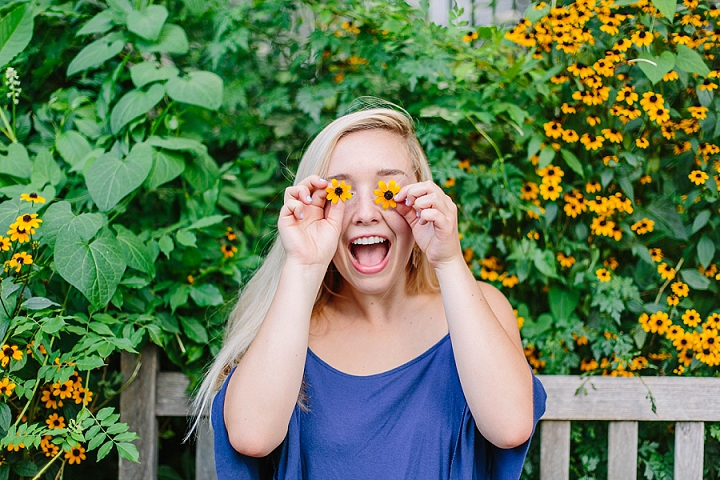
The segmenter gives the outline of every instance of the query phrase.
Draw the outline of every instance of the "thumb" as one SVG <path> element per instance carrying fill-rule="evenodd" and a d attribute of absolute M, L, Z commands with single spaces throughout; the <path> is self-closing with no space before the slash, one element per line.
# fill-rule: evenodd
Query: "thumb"
<path fill-rule="evenodd" d="M 327 221 L 331 224 L 340 232 L 342 227 L 342 223 L 344 216 L 346 205 L 344 201 L 338 199 L 337 203 L 333 203 L 328 200 L 325 207 L 325 217 Z"/>

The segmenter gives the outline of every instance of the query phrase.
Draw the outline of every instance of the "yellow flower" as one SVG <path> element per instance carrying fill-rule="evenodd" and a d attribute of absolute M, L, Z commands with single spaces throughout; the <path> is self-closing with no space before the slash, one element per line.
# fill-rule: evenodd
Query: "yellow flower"
<path fill-rule="evenodd" d="M 76 445 L 78 446 L 73 447 L 65 453 L 64 458 L 67 459 L 69 464 L 77 464 L 81 463 L 81 461 L 86 459 L 85 450 L 81 445 Z"/>
<path fill-rule="evenodd" d="M 520 198 L 523 200 L 533 200 L 537 198 L 539 190 L 537 184 L 533 182 L 526 182 L 521 189 Z"/>
<path fill-rule="evenodd" d="M 610 237 L 614 236 L 615 222 L 614 222 L 603 217 L 597 217 L 592 220 L 591 226 L 591 230 L 594 234 L 599 235 Z"/>
<path fill-rule="evenodd" d="M 65 428 L 65 421 L 63 416 L 60 416 L 56 413 L 52 413 L 46 420 L 49 429 L 56 429 Z"/>
<path fill-rule="evenodd" d="M 76 404 L 82 403 L 86 407 L 92 400 L 93 393 L 89 389 L 85 389 L 81 387 L 74 389 L 73 398 Z"/>
<path fill-rule="evenodd" d="M 711 314 L 703 325 L 704 329 L 712 329 L 717 331 L 720 327 L 720 314 L 716 313 L 712 313 L 714 314 Z"/>
<path fill-rule="evenodd" d="M 621 111 L 622 116 L 621 119 L 622 121 L 622 118 L 627 118 L 627 120 L 633 120 L 641 116 L 642 113 L 643 112 L 634 105 L 630 105 Z"/>
<path fill-rule="evenodd" d="M 658 266 L 658 273 L 660 274 L 662 279 L 667 280 L 671 280 L 675 278 L 675 270 L 664 262 Z"/>
<path fill-rule="evenodd" d="M 40 223 L 42 223 L 42 220 L 38 218 L 38 214 L 23 214 L 25 215 L 18 216 L 13 224 L 9 225 L 12 228 L 17 225 L 27 231 L 32 229 L 39 228 Z"/>
<path fill-rule="evenodd" d="M 611 272 L 604 268 L 600 268 L 595 272 L 600 282 L 608 282 L 611 278 Z"/>
<path fill-rule="evenodd" d="M 69 380 L 63 383 L 57 382 L 52 385 L 53 395 L 61 399 L 71 398 L 73 391 L 73 382 Z"/>
<path fill-rule="evenodd" d="M 705 183 L 709 178 L 708 174 L 700 170 L 693 170 L 688 176 L 688 177 L 693 183 L 697 185 L 701 185 Z"/>
<path fill-rule="evenodd" d="M 602 132 L 610 143 L 618 143 L 622 142 L 622 134 L 615 129 L 603 129 Z"/>
<path fill-rule="evenodd" d="M 585 185 L 585 189 L 587 193 L 595 193 L 600 191 L 602 187 L 600 183 L 594 180 L 592 180 Z"/>
<path fill-rule="evenodd" d="M 586 150 L 598 150 L 603 145 L 604 137 L 600 136 L 596 136 L 592 134 L 585 133 L 580 139 L 581 143 L 585 146 Z"/>
<path fill-rule="evenodd" d="M 45 435 L 41 441 L 40 446 L 46 457 L 52 457 L 56 455 L 59 451 L 59 447 L 51 442 L 53 436 Z"/>
<path fill-rule="evenodd" d="M 672 289 L 673 293 L 679 297 L 687 297 L 689 294 L 689 286 L 686 284 L 680 281 L 676 282 L 674 282 L 671 286 L 671 291 Z"/>
<path fill-rule="evenodd" d="M 548 200 L 553 201 L 557 199 L 562 191 L 562 187 L 560 185 L 556 185 L 551 183 L 542 183 L 539 188 L 540 194 L 544 200 Z"/>
<path fill-rule="evenodd" d="M 0 250 L 5 251 L 9 251 L 9 250 L 11 246 L 11 242 L 9 238 L 0 236 Z"/>
<path fill-rule="evenodd" d="M 590 115 L 586 117 L 586 120 L 589 125 L 592 126 L 598 125 L 601 121 L 600 117 Z"/>
<path fill-rule="evenodd" d="M 16 272 L 20 272 L 21 268 L 25 265 L 31 265 L 33 262 L 32 256 L 24 252 L 19 252 L 14 254 L 10 260 L 5 264 L 10 268 L 14 268 Z"/>
<path fill-rule="evenodd" d="M 565 142 L 570 143 L 574 143 L 578 141 L 579 140 L 579 136 L 576 131 L 575 131 L 571 129 L 565 129 L 562 134 L 562 138 Z"/>
<path fill-rule="evenodd" d="M 44 204 L 47 200 L 43 197 L 34 192 L 28 193 L 30 194 L 23 193 L 20 195 L 20 199 L 24 201 L 29 202 Z"/>
<path fill-rule="evenodd" d="M 662 260 L 663 256 L 663 254 L 660 248 L 651 248 L 650 250 L 649 248 L 649 253 L 653 261 L 658 262 Z"/>
<path fill-rule="evenodd" d="M 559 122 L 555 121 L 550 121 L 546 123 L 545 122 L 544 127 L 545 133 L 548 137 L 556 139 L 561 137 L 563 132 L 562 126 Z"/>
<path fill-rule="evenodd" d="M 227 230 L 225 235 L 228 240 L 229 241 L 233 241 L 237 239 L 237 235 L 236 234 L 231 227 L 227 227 Z"/>
<path fill-rule="evenodd" d="M 351 188 L 352 188 L 350 184 L 346 184 L 344 180 L 338 183 L 337 179 L 333 178 L 330 185 L 326 188 L 327 196 L 327 200 L 330 200 L 333 204 L 337 204 L 338 200 L 340 200 L 344 202 L 351 198 L 352 198 Z"/>
<path fill-rule="evenodd" d="M 36 233 L 34 229 L 27 230 L 13 223 L 7 233 L 10 237 L 10 241 L 18 241 L 18 243 L 25 243 L 30 241 L 30 235 Z"/>
<path fill-rule="evenodd" d="M 604 259 L 603 265 L 607 268 L 613 271 L 617 268 L 619 264 L 616 258 L 612 257 L 609 258 L 605 260 Z"/>
<path fill-rule="evenodd" d="M 654 227 L 654 221 L 646 218 L 645 218 L 635 223 L 631 226 L 631 230 L 636 232 L 639 235 L 645 234 L 653 231 Z"/>
<path fill-rule="evenodd" d="M 232 258 L 237 251 L 237 249 L 235 246 L 231 245 L 221 245 L 221 250 L 225 258 Z"/>
<path fill-rule="evenodd" d="M 539 234 L 535 230 L 531 230 L 527 233 L 527 237 L 533 240 L 538 240 L 539 238 Z"/>
<path fill-rule="evenodd" d="M 668 82 L 673 81 L 678 79 L 679 77 L 676 71 L 672 70 L 671 71 L 665 74 L 662 79 L 664 82 Z"/>
<path fill-rule="evenodd" d="M 664 334 L 668 329 L 672 323 L 667 313 L 663 312 L 656 312 L 650 316 L 648 323 L 649 328 L 651 333 L 655 333 Z"/>
<path fill-rule="evenodd" d="M 635 92 L 633 87 L 628 85 L 622 88 L 618 93 L 616 97 L 617 102 L 625 101 L 628 105 L 632 105 L 636 101 L 638 101 L 638 94 Z"/>
<path fill-rule="evenodd" d="M 478 33 L 476 32 L 471 32 L 464 35 L 462 41 L 466 43 L 469 43 L 478 38 Z"/>
<path fill-rule="evenodd" d="M 13 391 L 16 387 L 15 383 L 11 382 L 9 378 L 5 377 L 0 382 L 0 395 L 4 394 L 5 396 L 9 397 L 12 395 Z"/>
<path fill-rule="evenodd" d="M 389 184 L 387 184 L 383 181 L 378 181 L 378 189 L 374 190 L 376 204 L 382 204 L 383 209 L 393 208 L 397 205 L 394 198 L 399 192 L 401 188 L 394 180 L 390 180 Z"/>
<path fill-rule="evenodd" d="M 594 359 L 590 359 L 590 360 L 583 359 L 581 362 L 580 367 L 581 371 L 583 371 L 587 372 L 592 371 L 598 368 L 599 366 L 598 362 Z"/>
<path fill-rule="evenodd" d="M 20 449 L 25 447 L 24 443 L 20 443 L 19 445 L 12 444 L 8 444 L 7 448 L 9 451 L 13 451 L 17 452 Z"/>
<path fill-rule="evenodd" d="M 663 95 L 652 92 L 647 92 L 643 94 L 643 98 L 639 102 L 645 111 L 660 109 L 664 107 L 664 100 Z"/>
<path fill-rule="evenodd" d="M 645 138 L 637 138 L 635 142 L 637 147 L 641 148 L 642 149 L 646 149 L 649 145 L 649 141 Z"/>
<path fill-rule="evenodd" d="M 565 75 L 561 74 L 553 76 L 550 80 L 553 84 L 559 85 L 564 83 L 568 81 L 569 79 L 570 78 Z"/>
<path fill-rule="evenodd" d="M 704 91 L 712 91 L 718 88 L 718 84 L 714 83 L 707 78 L 703 81 L 703 83 L 699 85 L 698 84 L 698 89 Z"/>
<path fill-rule="evenodd" d="M 558 167 L 551 164 L 539 170 L 538 169 L 537 174 L 542 177 L 542 183 L 552 184 L 556 185 L 560 183 L 564 175 L 564 171 Z"/>
<path fill-rule="evenodd" d="M 691 113 L 691 114 L 693 118 L 699 119 L 701 120 L 706 118 L 707 114 L 708 108 L 703 106 L 691 106 L 686 109 Z"/>
<path fill-rule="evenodd" d="M 675 306 L 679 304 L 679 298 L 674 294 L 669 294 L 667 298 L 667 303 L 671 306 Z"/>
<path fill-rule="evenodd" d="M 669 114 L 669 110 L 663 108 L 653 109 L 647 111 L 650 121 L 654 121 L 660 124 L 667 122 L 670 118 Z"/>
<path fill-rule="evenodd" d="M 632 46 L 632 42 L 628 39 L 622 39 L 615 43 L 613 47 L 614 50 L 618 50 L 622 52 L 626 51 Z"/>
<path fill-rule="evenodd" d="M 501 275 L 499 279 L 501 280 L 503 286 L 508 288 L 512 288 L 518 284 L 519 280 L 517 276 L 516 275 L 512 275 L 506 276 L 508 275 L 504 274 L 505 276 Z"/>
<path fill-rule="evenodd" d="M 652 33 L 644 30 L 643 30 L 632 33 L 631 40 L 634 44 L 639 47 L 648 46 L 653 42 L 654 37 Z"/>
<path fill-rule="evenodd" d="M 450 188 L 456 185 L 456 180 L 454 177 L 450 177 L 445 181 L 444 185 L 446 188 Z"/>
<path fill-rule="evenodd" d="M 20 351 L 16 345 L 12 345 L 4 344 L 0 350 L 0 363 L 2 367 L 6 367 L 11 359 L 18 361 L 23 359 L 23 353 L 21 349 Z"/>
<path fill-rule="evenodd" d="M 556 257 L 560 264 L 563 268 L 570 268 L 576 261 L 573 256 L 566 256 L 563 252 L 559 252 L 556 256 Z"/>
<path fill-rule="evenodd" d="M 573 114 L 577 113 L 577 111 L 575 107 L 565 103 L 561 106 L 561 111 L 565 114 Z"/>

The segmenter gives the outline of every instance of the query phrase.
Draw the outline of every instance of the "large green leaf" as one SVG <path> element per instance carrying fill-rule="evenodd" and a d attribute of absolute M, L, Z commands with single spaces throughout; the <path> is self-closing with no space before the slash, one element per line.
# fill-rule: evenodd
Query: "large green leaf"
<path fill-rule="evenodd" d="M 138 89 L 149 83 L 162 80 L 167 80 L 176 76 L 179 74 L 179 70 L 172 66 L 165 66 L 157 69 L 155 62 L 143 62 L 131 67 L 130 72 L 133 83 Z"/>
<path fill-rule="evenodd" d="M 155 269 L 153 259 L 146 245 L 131 231 L 120 225 L 112 225 L 117 232 L 117 239 L 122 249 L 126 263 L 130 267 L 148 274 L 154 277 Z"/>
<path fill-rule="evenodd" d="M 71 130 L 59 134 L 56 139 L 55 148 L 63 159 L 72 166 L 74 166 L 93 149 L 85 137 L 79 133 Z"/>
<path fill-rule="evenodd" d="M 560 150 L 561 155 L 565 162 L 572 170 L 583 178 L 585 177 L 583 169 L 582 164 L 575 154 L 570 151 L 565 149 Z"/>
<path fill-rule="evenodd" d="M 690 286 L 690 288 L 698 290 L 707 290 L 710 286 L 710 280 L 697 270 L 695 269 L 682 269 L 679 273 L 682 280 Z"/>
<path fill-rule="evenodd" d="M 187 36 L 184 29 L 178 25 L 172 24 L 165 24 L 159 36 L 155 42 L 151 42 L 137 41 L 137 47 L 141 53 L 154 53 L 158 52 L 174 54 L 183 54 L 187 53 L 189 46 Z"/>
<path fill-rule="evenodd" d="M 87 22 L 75 35 L 78 36 L 99 33 L 104 33 L 110 30 L 114 26 L 113 15 L 110 10 L 103 10 Z"/>
<path fill-rule="evenodd" d="M 549 297 L 549 304 L 551 312 L 556 320 L 567 320 L 572 316 L 579 302 L 579 290 L 567 290 L 554 286 L 550 288 Z"/>
<path fill-rule="evenodd" d="M 196 155 L 202 155 L 207 152 L 207 148 L 200 142 L 194 139 L 179 137 L 161 137 L 153 136 L 148 138 L 147 143 L 151 144 L 152 146 L 168 150 L 185 151 L 191 152 Z"/>
<path fill-rule="evenodd" d="M 655 229 L 661 231 L 669 236 L 678 240 L 687 240 L 687 234 L 681 218 L 677 212 L 676 206 L 666 197 L 662 197 L 657 199 L 648 207 L 647 211 L 649 215 L 656 223 Z"/>
<path fill-rule="evenodd" d="M 58 235 L 54 251 L 55 266 L 59 275 L 83 294 L 95 308 L 103 308 L 113 296 L 125 270 L 126 264 L 121 252 L 121 248 L 116 239 L 108 229 L 102 229 L 95 239 L 90 242 L 71 226 L 61 230 Z"/>
<path fill-rule="evenodd" d="M 11 143 L 8 147 L 8 152 L 6 156 L 0 155 L 0 174 L 5 174 L 20 178 L 30 178 L 32 170 L 32 166 L 26 149 L 21 143 Z"/>
<path fill-rule="evenodd" d="M 202 192 L 206 191 L 215 186 L 219 179 L 220 174 L 218 166 L 212 158 L 207 154 L 196 157 L 192 162 L 187 164 L 183 176 L 197 192 Z"/>
<path fill-rule="evenodd" d="M 147 178 L 146 186 L 150 191 L 178 177 L 185 170 L 185 162 L 182 156 L 170 152 L 156 151 L 153 166 L 151 171 Z"/>
<path fill-rule="evenodd" d="M 68 76 L 90 69 L 99 67 L 104 64 L 107 60 L 116 56 L 123 50 L 125 43 L 125 38 L 120 32 L 113 32 L 95 41 L 83 48 L 71 62 L 67 71 Z"/>
<path fill-rule="evenodd" d="M 24 50 L 32 38 L 34 25 L 33 4 L 26 4 L 20 5 L 12 10 L 0 20 L 0 67 L 4 67 L 8 63 L 18 54 Z"/>
<path fill-rule="evenodd" d="M 165 94 L 165 88 L 160 84 L 153 84 L 147 92 L 136 89 L 129 92 L 122 97 L 115 106 L 112 111 L 110 121 L 112 134 L 117 134 L 124 126 L 137 117 L 144 115 L 158 104 L 163 98 Z"/>
<path fill-rule="evenodd" d="M 697 251 L 698 259 L 700 263 L 704 268 L 708 268 L 709 265 L 714 257 L 716 248 L 714 243 L 711 239 L 706 236 L 702 236 L 697 245 Z"/>
<path fill-rule="evenodd" d="M 680 69 L 688 73 L 695 73 L 704 77 L 705 77 L 710 73 L 710 69 L 706 64 L 702 56 L 698 52 L 683 45 L 677 45 L 677 55 L 676 66 Z"/>
<path fill-rule="evenodd" d="M 55 247 L 56 240 L 60 230 L 70 228 L 88 242 L 93 237 L 105 222 L 105 217 L 97 213 L 86 213 L 76 216 L 72 212 L 70 203 L 66 201 L 61 201 L 52 204 L 48 207 L 43 216 L 43 223 L 42 227 L 43 239 L 51 248 Z"/>
<path fill-rule="evenodd" d="M 665 51 L 659 57 L 645 52 L 639 55 L 640 60 L 636 62 L 638 66 L 653 84 L 655 84 L 662 80 L 663 77 L 675 67 L 676 61 L 675 56 L 671 52 Z"/>
<path fill-rule="evenodd" d="M 35 159 L 34 159 L 31 179 L 32 183 L 42 184 L 47 183 L 57 186 L 65 182 L 65 175 L 58 165 L 50 151 L 46 148 L 42 146 L 39 150 Z M 45 199 L 49 201 L 51 199 Z"/>
<path fill-rule="evenodd" d="M 127 24 L 128 30 L 149 41 L 155 41 L 159 36 L 162 30 L 168 15 L 166 7 L 159 5 L 151 5 L 142 10 L 134 10 L 127 14 Z"/>
<path fill-rule="evenodd" d="M 86 174 L 86 181 L 91 198 L 101 211 L 107 211 L 113 208 L 119 201 L 138 187 L 145 181 L 152 167 L 154 149 L 146 143 L 136 144 L 128 155 L 123 159 L 119 158 L 118 154 L 114 152 L 109 152 L 97 159 L 89 168 Z"/>
<path fill-rule="evenodd" d="M 657 8 L 670 23 L 673 23 L 674 19 L 675 12 L 677 4 L 677 0 L 652 0 L 652 4 Z"/>
<path fill-rule="evenodd" d="M 223 89 L 223 83 L 221 78 L 212 72 L 202 71 L 189 72 L 188 76 L 171 78 L 166 85 L 168 96 L 174 100 L 180 102 L 200 106 L 212 110 L 216 110 L 222 105 Z"/>

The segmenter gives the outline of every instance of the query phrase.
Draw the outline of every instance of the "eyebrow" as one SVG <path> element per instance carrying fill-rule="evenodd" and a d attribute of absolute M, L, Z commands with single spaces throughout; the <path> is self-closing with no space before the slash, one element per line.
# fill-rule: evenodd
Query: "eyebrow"
<path fill-rule="evenodd" d="M 399 175 L 407 176 L 409 174 L 403 170 L 395 169 L 381 169 L 376 172 L 376 175 L 381 177 Z M 349 175 L 341 173 L 333 176 L 329 176 L 328 179 L 335 179 L 340 181 L 343 180 L 347 180 L 350 178 Z"/>

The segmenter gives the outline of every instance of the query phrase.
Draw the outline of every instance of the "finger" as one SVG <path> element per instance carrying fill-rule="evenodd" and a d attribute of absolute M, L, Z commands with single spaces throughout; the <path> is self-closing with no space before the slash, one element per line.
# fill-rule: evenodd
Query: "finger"
<path fill-rule="evenodd" d="M 334 225 L 339 232 L 342 228 L 342 222 L 346 206 L 345 202 L 337 199 L 337 203 L 333 203 L 329 201 L 326 202 L 325 207 L 325 217 L 328 222 Z"/>
<path fill-rule="evenodd" d="M 281 211 L 281 216 L 289 216 L 294 216 L 298 220 L 304 219 L 304 204 L 299 200 L 290 198 L 286 200 Z"/>
<path fill-rule="evenodd" d="M 428 223 L 433 223 L 434 226 L 440 227 L 446 218 L 441 212 L 435 209 L 428 208 L 430 209 L 425 209 L 418 212 L 419 213 L 418 222 L 420 225 L 424 225 Z"/>
<path fill-rule="evenodd" d="M 329 182 L 317 175 L 311 175 L 307 177 L 296 183 L 296 187 L 302 185 L 309 188 L 313 190 L 320 188 L 325 188 Z"/>

